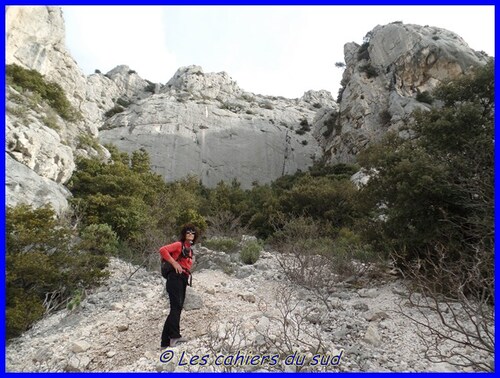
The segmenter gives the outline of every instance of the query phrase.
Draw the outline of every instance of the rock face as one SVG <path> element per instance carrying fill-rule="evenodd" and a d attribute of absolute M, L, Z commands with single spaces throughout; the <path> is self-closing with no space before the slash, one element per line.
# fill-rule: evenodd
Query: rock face
<path fill-rule="evenodd" d="M 67 198 L 71 195 L 69 191 L 62 186 L 51 180 L 43 177 L 37 174 L 25 165 L 20 163 L 7 154 L 5 155 L 6 163 L 6 201 L 7 206 L 14 206 L 22 204 L 27 204 L 36 207 L 40 207 L 49 203 L 57 213 L 63 212 L 68 206 Z"/>
<path fill-rule="evenodd" d="M 120 97 L 120 90 L 111 79 L 107 78 L 100 80 L 88 80 L 66 48 L 65 43 L 65 29 L 62 11 L 60 7 L 23 7 L 9 6 L 6 11 L 7 44 L 6 49 L 6 63 L 19 65 L 26 68 L 38 71 L 49 81 L 54 81 L 62 87 L 72 105 L 82 113 L 84 121 L 78 125 L 80 128 L 79 132 L 89 132 L 97 136 L 97 128 L 102 122 L 102 114 L 113 106 L 112 97 Z"/>
<path fill-rule="evenodd" d="M 128 96 L 139 98 L 147 96 L 149 83 L 130 73 L 128 67 L 120 66 L 106 75 L 94 74 L 87 77 L 83 74 L 65 47 L 65 35 L 63 15 L 59 7 L 10 7 L 6 9 L 6 27 L 7 35 L 6 64 L 16 64 L 27 69 L 33 69 L 41 73 L 47 82 L 55 82 L 61 86 L 71 104 L 83 116 L 77 121 L 66 121 L 36 95 L 28 92 L 22 92 L 12 87 L 7 87 L 6 142 L 6 150 L 10 157 L 23 164 L 32 171 L 27 180 L 21 184 L 10 181 L 12 177 L 27 177 L 26 171 L 13 175 L 15 169 L 21 169 L 20 165 L 11 163 L 7 177 L 7 188 L 17 188 L 9 191 L 8 204 L 29 203 L 35 206 L 44 205 L 42 200 L 33 198 L 33 193 L 39 193 L 38 184 L 43 183 L 42 187 L 51 186 L 50 190 L 41 190 L 47 194 L 42 196 L 46 201 L 57 205 L 58 211 L 63 211 L 67 206 L 67 201 L 60 198 L 71 194 L 63 186 L 71 176 L 75 167 L 75 157 L 80 156 L 101 156 L 108 159 L 110 153 L 97 142 L 98 128 L 102 125 L 105 113 L 115 106 L 120 99 L 125 102 L 130 101 Z M 53 199 L 46 193 L 55 193 Z"/>
<path fill-rule="evenodd" d="M 306 169 L 322 156 L 322 150 L 309 130 L 318 108 L 336 109 L 336 104 L 328 93 L 309 93 L 297 100 L 255 95 L 244 91 L 225 73 L 204 73 L 199 66 L 182 67 L 159 93 L 138 101 L 122 112 L 108 119 L 100 131 L 101 143 L 113 143 L 128 153 L 143 147 L 149 152 L 154 170 L 170 181 L 185 177 L 190 174 L 200 177 L 205 186 L 213 187 L 220 181 L 239 180 L 244 188 L 249 188 L 253 182 L 267 183 L 283 175 Z"/>
<path fill-rule="evenodd" d="M 371 142 L 379 140 L 389 130 L 398 130 L 409 121 L 411 112 L 417 109 L 429 109 L 431 105 L 423 101 L 421 93 L 430 92 L 439 84 L 446 80 L 456 78 L 468 72 L 472 68 L 487 62 L 487 56 L 483 53 L 472 51 L 460 36 L 449 31 L 434 27 L 395 23 L 376 27 L 366 35 L 364 45 L 348 43 L 344 48 L 346 66 L 342 82 L 340 106 L 340 114 L 334 114 L 328 118 L 335 126 L 323 143 L 328 161 L 332 163 L 343 162 L 354 162 L 356 154 Z"/>
<path fill-rule="evenodd" d="M 443 29 L 396 23 L 377 27 L 368 33 L 364 44 L 347 43 L 344 48 L 346 65 L 339 105 L 327 91 L 308 91 L 299 99 L 263 96 L 246 92 L 226 73 L 205 73 L 200 66 L 181 67 L 165 85 L 144 80 L 128 66 L 122 64 L 104 75 L 98 71 L 86 77 L 65 47 L 63 11 L 57 7 L 10 7 L 6 11 L 7 48 L 6 62 L 39 71 L 47 80 L 56 82 L 63 88 L 70 102 L 83 115 L 80 121 L 67 122 L 33 95 L 8 86 L 6 150 L 11 157 L 31 169 L 40 178 L 52 180 L 65 193 L 64 185 L 72 174 L 77 156 L 100 156 L 105 160 L 110 154 L 100 143 L 112 143 L 128 153 L 143 147 L 150 154 L 153 169 L 168 181 L 194 175 L 210 188 L 222 180 L 229 181 L 236 179 L 247 189 L 255 182 L 265 184 L 283 175 L 306 169 L 316 160 L 323 159 L 330 163 L 353 162 L 357 153 L 372 141 L 378 140 L 389 130 L 398 130 L 407 123 L 413 110 L 431 108 L 419 95 L 430 91 L 441 82 L 467 73 L 470 68 L 486 62 L 487 57 L 470 49 L 460 37 Z M 23 193 L 18 191 L 14 203 L 22 199 Z"/>

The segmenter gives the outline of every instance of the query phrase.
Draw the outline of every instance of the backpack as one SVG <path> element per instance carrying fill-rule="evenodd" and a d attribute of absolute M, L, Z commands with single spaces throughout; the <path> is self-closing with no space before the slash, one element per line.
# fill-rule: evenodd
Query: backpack
<path fill-rule="evenodd" d="M 162 258 L 161 259 L 161 274 L 163 278 L 167 279 L 169 273 L 175 270 L 174 269 L 174 268 L 172 264 L 171 264 L 166 260 Z M 182 258 L 186 258 L 189 257 L 191 252 L 191 257 L 192 255 L 192 248 L 186 248 L 184 244 L 182 244 L 182 250 L 181 252 L 176 260 L 178 263 Z"/>

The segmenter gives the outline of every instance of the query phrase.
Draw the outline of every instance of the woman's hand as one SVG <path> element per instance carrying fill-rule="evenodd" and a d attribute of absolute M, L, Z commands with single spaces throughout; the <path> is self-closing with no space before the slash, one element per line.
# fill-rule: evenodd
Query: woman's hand
<path fill-rule="evenodd" d="M 178 273 L 182 273 L 183 271 L 183 269 L 181 265 L 176 261 L 175 260 L 173 266 L 177 274 Z"/>

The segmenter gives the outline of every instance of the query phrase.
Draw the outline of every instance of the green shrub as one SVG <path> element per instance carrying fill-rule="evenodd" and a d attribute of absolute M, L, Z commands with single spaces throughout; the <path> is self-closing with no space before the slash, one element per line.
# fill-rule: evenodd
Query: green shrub
<path fill-rule="evenodd" d="M 224 237 L 215 237 L 217 238 L 213 238 L 203 241 L 203 245 L 212 250 L 219 251 L 227 252 L 231 252 L 234 251 L 238 244 L 238 242 L 236 239 Z"/>
<path fill-rule="evenodd" d="M 73 231 L 70 225 L 56 218 L 54 210 L 49 206 L 33 209 L 25 204 L 20 206 L 7 208 L 6 294 L 7 310 L 7 338 L 16 337 L 29 328 L 34 321 L 38 320 L 48 311 L 58 309 L 78 290 L 90 287 L 100 282 L 107 275 L 103 270 L 107 263 L 106 259 L 75 247 Z"/>
<path fill-rule="evenodd" d="M 476 69 L 475 73 L 437 87 L 433 93 L 443 104 L 441 108 L 413 113 L 416 121 L 409 126 L 414 135 L 412 139 L 403 139 L 394 134 L 389 134 L 378 144 L 374 144 L 358 155 L 358 161 L 366 170 L 375 169 L 379 171 L 362 190 L 363 200 L 371 209 L 373 216 L 373 229 L 381 231 L 374 241 L 377 250 L 381 244 L 387 246 L 393 251 L 398 251 L 404 260 L 403 264 L 425 258 L 437 259 L 441 251 L 445 253 L 445 263 L 452 265 L 462 262 L 464 267 L 468 267 L 480 253 L 492 253 L 494 242 L 494 137 L 494 78 L 493 62 Z"/>
<path fill-rule="evenodd" d="M 368 63 L 359 67 L 359 71 L 362 72 L 366 73 L 367 77 L 367 78 L 371 78 L 379 76 L 377 71 L 372 65 Z"/>
<path fill-rule="evenodd" d="M 131 103 L 131 101 L 126 98 L 122 97 L 121 97 L 115 102 L 119 105 L 125 108 L 129 106 Z"/>
<path fill-rule="evenodd" d="M 230 111 L 234 113 L 237 113 L 241 112 L 244 108 L 244 106 L 240 104 L 236 103 L 228 102 L 224 102 L 220 105 L 220 109 L 225 109 Z"/>
<path fill-rule="evenodd" d="M 109 118 L 116 114 L 123 112 L 125 110 L 122 106 L 116 105 L 114 107 L 109 110 L 104 114 L 106 118 Z"/>
<path fill-rule="evenodd" d="M 432 104 L 434 101 L 434 99 L 431 94 L 427 91 L 422 92 L 418 91 L 417 94 L 416 99 L 417 101 L 429 104 Z"/>
<path fill-rule="evenodd" d="M 369 52 L 368 53 L 369 42 L 364 42 L 360 47 L 358 51 L 357 57 L 358 61 L 365 59 L 368 60 L 370 59 Z"/>
<path fill-rule="evenodd" d="M 56 114 L 52 111 L 43 118 L 42 121 L 46 126 L 52 129 L 57 131 L 60 130 L 60 125 L 59 127 L 58 120 Z"/>
<path fill-rule="evenodd" d="M 6 66 L 7 82 L 10 85 L 15 85 L 38 94 L 64 119 L 70 121 L 76 121 L 82 118 L 81 114 L 74 109 L 68 100 L 64 91 L 59 84 L 52 82 L 47 82 L 39 72 L 35 70 L 29 70 L 21 67 L 15 64 L 11 64 Z"/>
<path fill-rule="evenodd" d="M 92 148 L 98 151 L 100 150 L 100 146 L 98 140 L 92 136 L 88 134 L 79 134 L 77 140 L 78 138 L 78 147 L 80 148 L 84 148 L 84 149 L 88 147 Z"/>
<path fill-rule="evenodd" d="M 380 123 L 384 126 L 389 126 L 392 118 L 392 116 L 389 110 L 385 109 L 387 110 L 383 110 L 379 115 Z"/>
<path fill-rule="evenodd" d="M 147 80 L 145 81 L 148 83 L 144 89 L 145 92 L 155 93 L 156 84 Z"/>
<path fill-rule="evenodd" d="M 349 225 L 357 215 L 357 210 L 356 199 L 357 191 L 353 183 L 348 179 L 340 179 L 325 177 L 315 177 L 306 173 L 303 177 L 299 178 L 292 188 L 283 192 L 279 200 L 281 211 L 286 214 L 296 215 L 294 216 L 306 215 L 316 219 L 328 220 L 337 227 L 341 227 Z"/>
<path fill-rule="evenodd" d="M 187 211 L 183 211 L 177 219 L 177 226 L 181 226 L 187 223 L 190 223 L 196 226 L 196 227 L 201 234 L 205 232 L 208 226 L 206 221 L 204 217 L 196 210 L 192 209 L 188 209 Z"/>
<path fill-rule="evenodd" d="M 252 265 L 259 259 L 262 248 L 261 244 L 257 241 L 252 240 L 248 241 L 244 244 L 240 253 L 240 258 L 243 263 L 247 264 Z"/>
<path fill-rule="evenodd" d="M 333 113 L 325 122 L 324 120 L 324 124 L 327 128 L 327 130 L 322 134 L 325 138 L 329 137 L 336 128 L 336 126 L 340 124 L 339 119 L 338 113 Z"/>
<path fill-rule="evenodd" d="M 83 293 L 81 290 L 77 290 L 71 299 L 68 303 L 66 307 L 70 311 L 80 306 L 83 295 Z"/>
<path fill-rule="evenodd" d="M 45 312 L 45 308 L 41 299 L 36 295 L 27 293 L 24 289 L 19 289 L 9 288 L 7 294 L 6 323 L 6 335 L 7 339 L 19 336 L 30 327 L 33 323 L 42 318 Z"/>
<path fill-rule="evenodd" d="M 95 255 L 111 256 L 116 254 L 118 249 L 118 239 L 116 234 L 108 224 L 91 224 L 83 229 L 81 233 L 81 241 L 79 247 Z"/>

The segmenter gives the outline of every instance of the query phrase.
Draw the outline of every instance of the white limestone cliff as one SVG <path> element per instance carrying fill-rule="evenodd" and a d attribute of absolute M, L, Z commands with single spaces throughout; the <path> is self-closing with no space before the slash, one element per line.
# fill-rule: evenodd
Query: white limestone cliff
<path fill-rule="evenodd" d="M 6 62 L 39 71 L 47 80 L 56 82 L 63 88 L 70 102 L 82 115 L 81 120 L 69 122 L 56 115 L 45 104 L 25 105 L 36 103 L 30 95 L 8 87 L 6 150 L 9 155 L 41 177 L 49 179 L 62 187 L 73 173 L 76 156 L 101 156 L 106 159 L 110 155 L 99 143 L 112 143 L 128 153 L 143 147 L 150 154 L 153 169 L 169 181 L 192 175 L 198 176 L 205 185 L 214 186 L 220 181 L 239 180 L 246 189 L 255 182 L 268 183 L 283 175 L 306 170 L 317 160 L 323 159 L 329 163 L 354 162 L 358 153 L 370 143 L 378 140 L 390 130 L 398 130 L 410 120 L 412 110 L 429 109 L 431 105 L 417 100 L 418 93 L 430 92 L 440 83 L 467 73 L 473 67 L 485 63 L 488 57 L 483 53 L 475 52 L 456 34 L 436 27 L 408 25 L 399 22 L 376 27 L 366 35 L 366 44 L 347 43 L 344 48 L 346 65 L 339 105 L 327 91 L 308 91 L 299 99 L 266 96 L 245 92 L 226 72 L 206 73 L 198 66 L 181 67 L 166 84 L 154 83 L 142 78 L 128 66 L 120 65 L 105 74 L 98 72 L 85 77 L 65 45 L 63 13 L 60 8 L 39 6 L 6 8 L 7 49 Z"/>
<path fill-rule="evenodd" d="M 245 92 L 225 73 L 204 73 L 200 66 L 181 67 L 161 92 L 133 104 L 124 111 L 107 120 L 100 131 L 100 140 L 104 143 L 113 143 L 128 153 L 143 147 L 149 152 L 154 170 L 170 181 L 192 175 L 198 176 L 205 185 L 213 187 L 220 181 L 239 180 L 244 188 L 250 188 L 253 182 L 266 183 L 299 170 L 305 170 L 322 157 L 322 150 L 309 130 L 319 106 L 331 109 L 337 107 L 332 98 L 325 93 L 310 92 L 300 100 L 261 96 Z"/>
<path fill-rule="evenodd" d="M 335 115 L 335 130 L 323 142 L 327 160 L 332 163 L 355 161 L 356 154 L 371 142 L 379 140 L 389 130 L 398 130 L 410 121 L 411 113 L 417 109 L 429 109 L 431 105 L 417 100 L 417 95 L 426 92 L 430 93 L 439 84 L 447 80 L 451 80 L 467 73 L 473 68 L 486 63 L 488 58 L 486 54 L 472 50 L 461 37 L 447 30 L 435 27 L 406 24 L 396 22 L 387 25 L 377 26 L 367 34 L 364 44 L 348 43 L 344 46 L 346 68 L 343 74 L 340 105 L 340 114 Z"/>

